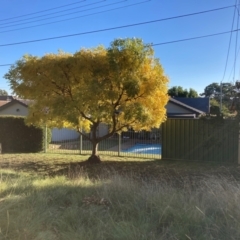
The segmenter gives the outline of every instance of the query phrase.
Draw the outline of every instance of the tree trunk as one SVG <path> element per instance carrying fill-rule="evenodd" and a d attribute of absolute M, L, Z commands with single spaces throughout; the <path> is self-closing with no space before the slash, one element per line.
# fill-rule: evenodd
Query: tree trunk
<path fill-rule="evenodd" d="M 101 160 L 98 154 L 98 142 L 92 141 L 92 148 L 93 146 L 92 151 L 92 153 L 90 157 L 88 158 L 88 162 L 93 164 L 97 163 L 101 163 Z"/>
<path fill-rule="evenodd" d="M 88 162 L 93 164 L 100 163 L 101 163 L 100 157 L 97 155 L 98 151 L 98 147 L 99 141 L 97 139 L 97 129 L 99 125 L 98 121 L 97 123 L 92 124 L 92 140 L 91 138 L 92 146 L 92 153 L 90 157 L 88 158 Z"/>

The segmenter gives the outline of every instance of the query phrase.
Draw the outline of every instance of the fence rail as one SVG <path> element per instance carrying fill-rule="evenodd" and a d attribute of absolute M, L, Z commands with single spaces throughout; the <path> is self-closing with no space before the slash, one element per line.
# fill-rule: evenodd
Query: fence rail
<path fill-rule="evenodd" d="M 222 120 L 218 121 L 212 120 L 190 119 L 168 119 L 161 127 L 150 132 L 143 131 L 137 132 L 132 131 L 124 132 L 120 135 L 116 134 L 111 138 L 101 141 L 98 148 L 100 154 L 115 156 L 124 156 L 144 158 L 161 159 L 187 160 L 233 162 L 237 162 L 238 156 L 238 143 L 239 125 L 236 120 Z M 56 128 L 52 134 L 53 134 L 51 142 L 45 150 L 49 153 L 91 154 L 92 147 L 91 142 L 85 139 L 73 130 L 65 129 L 61 129 L 56 132 Z"/>
<path fill-rule="evenodd" d="M 143 131 L 139 132 L 128 131 L 121 134 L 116 134 L 112 137 L 102 141 L 99 143 L 98 150 L 99 154 L 109 155 L 116 156 L 123 156 L 138 157 L 160 159 L 161 157 L 161 132 L 160 128 L 150 132 Z M 86 154 L 91 154 L 92 146 L 91 142 L 80 135 L 76 132 L 72 130 L 68 129 L 59 129 L 57 132 L 55 128 L 52 132 L 52 141 L 50 142 L 44 152 L 53 153 Z"/>

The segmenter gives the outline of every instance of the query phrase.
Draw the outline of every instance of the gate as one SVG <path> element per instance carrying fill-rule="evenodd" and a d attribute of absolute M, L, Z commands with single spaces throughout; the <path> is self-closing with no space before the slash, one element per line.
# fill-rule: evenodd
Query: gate
<path fill-rule="evenodd" d="M 238 157 L 238 149 L 239 127 L 238 120 L 209 119 L 169 119 L 164 123 L 162 125 L 162 159 L 188 160 L 209 161 L 222 162 L 237 163 Z"/>

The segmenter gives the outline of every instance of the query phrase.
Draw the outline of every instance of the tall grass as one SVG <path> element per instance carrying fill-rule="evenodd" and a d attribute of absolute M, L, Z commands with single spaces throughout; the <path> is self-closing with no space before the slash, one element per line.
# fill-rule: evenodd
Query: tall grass
<path fill-rule="evenodd" d="M 240 239 L 240 185 L 236 182 L 230 182 L 223 178 L 217 178 L 207 177 L 195 183 L 185 182 L 181 187 L 177 187 L 170 182 L 155 182 L 137 181 L 130 177 L 122 177 L 116 174 L 110 177 L 109 174 L 94 180 L 89 179 L 83 172 L 70 178 L 60 177 L 49 178 L 29 175 L 12 171 L 1 171 L 0 176 L 0 239 L 39 240 L 86 240 L 103 240 L 180 239 Z"/>

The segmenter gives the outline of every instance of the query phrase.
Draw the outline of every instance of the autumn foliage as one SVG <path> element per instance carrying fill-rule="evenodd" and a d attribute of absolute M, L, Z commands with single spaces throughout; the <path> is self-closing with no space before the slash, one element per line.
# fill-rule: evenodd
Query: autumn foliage
<path fill-rule="evenodd" d="M 166 111 L 165 106 L 168 100 L 167 89 L 168 80 L 158 59 L 154 57 L 154 52 L 152 46 L 145 43 L 140 39 L 115 39 L 108 48 L 101 46 L 89 49 L 81 49 L 73 54 L 60 51 L 56 54 L 47 54 L 41 57 L 26 55 L 13 66 L 5 76 L 9 81 L 11 88 L 19 97 L 34 100 L 30 107 L 27 122 L 37 125 L 41 125 L 46 124 L 50 127 L 70 127 L 77 130 L 92 142 L 93 146 L 92 156 L 97 156 L 97 147 L 99 142 L 111 136 L 117 132 L 123 131 L 130 127 L 136 130 L 149 130 L 160 125 L 166 118 Z M 109 133 L 102 137 L 97 136 L 97 130 L 101 122 L 109 126 Z M 91 131 L 91 137 L 84 134 Z"/>

